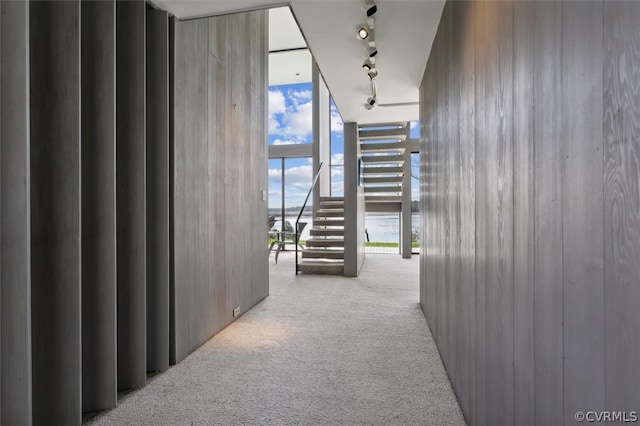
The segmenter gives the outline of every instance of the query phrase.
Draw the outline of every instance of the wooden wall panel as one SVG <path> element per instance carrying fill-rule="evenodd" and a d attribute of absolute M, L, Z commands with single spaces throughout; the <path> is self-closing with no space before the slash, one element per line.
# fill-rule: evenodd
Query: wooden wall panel
<path fill-rule="evenodd" d="M 0 234 L 1 240 L 0 257 L 0 424 L 9 425 L 32 424 L 31 326 L 30 193 L 29 95 L 29 7 L 27 1 L 0 2 L 0 114 L 0 197 Z"/>
<path fill-rule="evenodd" d="M 174 222 L 173 232 L 175 244 L 175 294 L 176 312 L 175 323 L 176 361 L 180 361 L 194 349 L 195 345 L 191 343 L 198 331 L 192 324 L 192 316 L 199 317 L 199 305 L 195 305 L 196 300 L 205 300 L 200 291 L 206 278 L 206 262 L 209 254 L 202 250 L 202 235 L 208 235 L 205 221 L 207 217 L 207 205 L 200 193 L 208 180 L 207 171 L 207 103 L 206 92 L 208 23 L 200 19 L 188 22 L 177 22 L 175 29 L 175 39 L 174 112 L 175 116 L 174 155 Z"/>
<path fill-rule="evenodd" d="M 533 33 L 534 5 L 532 1 L 518 1 L 514 3 L 513 92 L 513 228 L 513 281 L 514 343 L 513 355 L 514 393 L 514 425 L 533 425 L 535 420 L 534 415 L 534 329 L 534 277 L 533 273 L 534 237 L 534 168 L 533 121 L 534 113 L 533 90 Z"/>
<path fill-rule="evenodd" d="M 576 411 L 633 411 L 640 394 L 636 364 L 639 354 L 640 250 L 640 142 L 640 91 L 637 85 L 640 5 L 634 2 L 473 1 L 446 4 L 422 82 L 420 103 L 422 138 L 421 170 L 425 181 L 421 189 L 422 233 L 421 252 L 421 304 L 468 423 L 475 425 L 573 424 Z"/>
<path fill-rule="evenodd" d="M 484 223 L 485 243 L 488 258 L 485 271 L 485 306 L 488 314 L 485 318 L 486 354 L 486 420 L 488 425 L 509 424 L 513 418 L 513 217 L 512 205 L 513 195 L 512 151 L 513 133 L 513 3 L 501 1 L 486 1 L 485 6 L 486 28 L 491 30 L 487 35 L 487 44 L 483 53 L 485 57 L 484 100 L 485 104 L 484 113 L 485 130 L 484 153 L 485 173 L 484 186 L 485 212 Z"/>
<path fill-rule="evenodd" d="M 563 145 L 562 166 L 562 233 L 563 303 L 564 393 L 564 424 L 574 423 L 574 413 L 586 408 L 595 411 L 605 410 L 605 368 L 603 231 L 603 156 L 602 152 L 603 114 L 603 4 L 599 2 L 565 2 L 562 13 L 562 127 L 560 140 Z"/>
<path fill-rule="evenodd" d="M 474 67 L 475 39 L 474 4 L 469 2 L 457 2 L 455 20 L 461 22 L 462 28 L 459 32 L 459 41 L 457 52 L 459 57 L 457 69 L 460 73 L 460 95 L 459 120 L 460 160 L 458 170 L 452 173 L 459 173 L 459 193 L 460 283 L 459 303 L 456 313 L 459 317 L 458 350 L 460 356 L 458 377 L 459 401 L 466 418 L 475 411 L 475 323 L 475 234 L 476 230 L 475 215 L 475 125 L 474 120 L 475 80 Z"/>
<path fill-rule="evenodd" d="M 484 82 L 486 61 L 485 52 L 487 48 L 488 29 L 486 23 L 486 13 L 485 0 L 474 3 L 475 31 L 474 63 L 475 81 L 475 97 L 474 101 L 475 123 L 475 159 L 476 163 L 475 190 L 476 255 L 475 270 L 475 308 L 476 318 L 475 346 L 476 397 L 475 404 L 476 408 L 475 413 L 471 413 L 470 417 L 475 425 L 486 425 L 486 365 L 487 361 L 486 348 L 486 327 L 485 322 L 486 312 L 485 299 L 486 277 L 485 272 L 487 259 L 485 230 L 486 216 L 486 193 L 484 189 L 487 165 L 485 159 L 485 146 L 487 142 L 485 131 L 485 87 Z"/>
<path fill-rule="evenodd" d="M 147 9 L 146 14 L 146 162 L 147 169 L 146 186 L 146 223 L 147 229 L 146 252 L 146 267 L 147 275 L 146 288 L 147 354 L 147 371 L 163 371 L 169 368 L 169 222 L 168 214 L 169 208 L 168 95 L 168 14 L 164 11 Z"/>
<path fill-rule="evenodd" d="M 84 3 L 81 7 L 81 65 L 82 173 L 81 177 L 82 195 L 82 370 L 83 411 L 96 411 L 115 407 L 117 398 L 116 380 L 117 376 L 116 270 L 115 163 L 115 1 L 97 1 Z"/>
<path fill-rule="evenodd" d="M 116 191 L 117 255 L 118 385 L 118 389 L 137 388 L 146 384 L 146 334 L 146 195 L 145 56 L 145 20 L 146 6 L 144 1 L 116 2 Z"/>
<path fill-rule="evenodd" d="M 267 50 L 266 46 L 267 12 L 252 12 L 177 23 L 175 27 L 175 53 L 173 103 L 176 124 L 173 133 L 173 208 L 174 270 L 173 333 L 171 350 L 179 361 L 235 319 L 232 311 L 238 306 L 243 313 L 268 294 L 268 267 L 264 248 L 255 242 L 267 235 L 266 202 L 261 199 L 262 190 L 266 190 L 266 148 Z"/>
<path fill-rule="evenodd" d="M 562 119 L 562 3 L 541 1 L 534 4 L 534 159 L 535 246 L 534 250 L 535 298 L 534 345 L 535 367 L 535 414 L 536 424 L 560 424 L 563 420 L 563 333 L 562 322 L 563 318 L 562 221 L 563 196 L 561 180 L 562 148 L 561 133 Z"/>
<path fill-rule="evenodd" d="M 640 311 L 638 307 L 640 299 L 640 85 L 640 59 L 637 53 L 640 46 L 640 3 L 630 2 L 604 2 L 604 126 L 603 130 L 604 168 L 604 233 L 605 331 L 605 406 L 609 409 L 635 411 L 640 395 L 640 370 L 636 367 L 640 356 Z"/>
<path fill-rule="evenodd" d="M 76 1 L 62 2 L 30 2 L 30 47 L 31 227 L 31 277 L 33 376 L 33 424 L 81 424 L 81 374 L 80 185 L 80 3 Z"/>

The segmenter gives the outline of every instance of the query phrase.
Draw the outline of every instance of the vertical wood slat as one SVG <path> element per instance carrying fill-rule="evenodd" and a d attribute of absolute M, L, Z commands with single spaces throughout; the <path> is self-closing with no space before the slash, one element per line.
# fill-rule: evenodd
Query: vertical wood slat
<path fill-rule="evenodd" d="M 82 242 L 82 373 L 83 411 L 96 411 L 115 407 L 117 399 L 117 350 L 116 293 L 115 142 L 115 1 L 97 1 L 81 3 L 81 133 Z"/>
<path fill-rule="evenodd" d="M 486 333 L 485 320 L 486 316 L 485 295 L 486 282 L 485 275 L 485 265 L 488 258 L 486 251 L 486 233 L 484 225 L 486 221 L 486 195 L 483 189 L 487 166 L 484 160 L 486 139 L 485 130 L 485 106 L 484 99 L 485 59 L 484 54 L 487 43 L 487 33 L 485 1 L 481 0 L 475 4 L 474 11 L 476 25 L 475 30 L 476 44 L 474 50 L 475 96 L 475 151 L 476 166 L 475 189 L 476 254 L 475 275 L 476 280 L 475 295 L 476 331 L 475 335 L 476 373 L 476 401 L 475 424 L 479 426 L 486 424 L 486 386 L 487 382 L 486 371 L 487 360 L 486 349 Z"/>
<path fill-rule="evenodd" d="M 459 174 L 460 193 L 459 198 L 460 220 L 460 302 L 458 311 L 460 328 L 459 337 L 460 341 L 458 350 L 460 355 L 458 381 L 459 387 L 458 396 L 462 410 L 468 420 L 475 409 L 475 347 L 474 343 L 475 333 L 475 279 L 474 275 L 475 263 L 475 146 L 474 105 L 475 77 L 474 73 L 475 23 L 473 18 L 474 4 L 470 2 L 459 2 L 457 6 L 456 16 L 460 23 L 456 28 L 460 35 L 458 46 L 459 50 L 460 90 L 460 156 L 459 169 L 452 172 Z"/>
<path fill-rule="evenodd" d="M 229 88 L 226 83 L 228 72 L 227 68 L 230 48 L 227 29 L 228 19 L 218 18 L 209 21 L 209 77 L 209 112 L 211 116 L 216 116 L 220 123 L 225 123 L 229 108 Z M 224 205 L 226 194 L 225 176 L 226 140 L 227 130 L 225 125 L 209 126 L 209 143 L 212 149 L 209 156 L 210 168 L 213 172 L 210 190 L 210 210 L 216 214 L 212 217 L 212 232 L 216 235 L 224 235 L 226 226 L 224 218 Z M 228 322 L 227 301 L 227 289 L 224 266 L 227 262 L 225 238 L 213 238 L 211 245 L 211 257 L 217 261 L 210 263 L 210 275 L 213 283 L 210 287 L 210 296 L 213 303 L 211 311 L 212 330 Z"/>
<path fill-rule="evenodd" d="M 603 239 L 603 159 L 602 146 L 603 122 L 603 2 L 564 2 L 562 14 L 562 132 L 560 140 L 563 144 L 562 169 L 562 217 L 563 241 L 562 245 L 563 289 L 563 326 L 564 368 L 563 379 L 565 424 L 574 423 L 574 412 L 587 409 L 596 411 L 605 410 L 605 343 Z"/>
<path fill-rule="evenodd" d="M 0 163 L 1 224 L 0 273 L 0 424 L 8 425 L 31 424 L 32 420 L 31 326 L 30 235 L 30 198 L 29 91 L 29 4 L 25 1 L 0 3 L 0 87 L 1 99 L 0 112 Z"/>
<path fill-rule="evenodd" d="M 168 85 L 169 91 L 168 96 L 169 130 L 168 141 L 169 147 L 168 151 L 169 159 L 169 213 L 168 217 L 169 223 L 169 361 L 172 366 L 177 363 L 176 351 L 176 303 L 175 280 L 175 237 L 174 233 L 175 227 L 174 215 L 175 204 L 174 200 L 175 196 L 175 125 L 174 121 L 175 113 L 175 104 L 174 100 L 175 96 L 174 88 L 175 66 L 175 28 L 177 19 L 174 17 L 169 17 L 168 34 Z"/>
<path fill-rule="evenodd" d="M 604 230 L 605 334 L 605 370 L 606 408 L 613 410 L 635 411 L 640 393 L 640 371 L 637 367 L 637 362 L 640 357 L 640 311 L 637 304 L 640 299 L 640 88 L 638 84 L 640 77 L 640 60 L 637 53 L 640 48 L 640 4 L 636 2 L 604 2 L 604 126 L 603 130 L 604 170 Z"/>
<path fill-rule="evenodd" d="M 486 408 L 487 424 L 512 424 L 514 415 L 513 406 L 513 211 L 513 170 L 512 166 L 513 112 L 513 3 L 501 1 L 486 1 L 486 26 L 491 31 L 487 39 L 484 86 L 485 116 L 485 154 L 484 159 L 486 167 L 485 184 L 485 216 L 486 248 L 490 260 L 486 263 L 485 278 L 485 299 L 487 316 L 485 321 L 486 329 Z"/>
<path fill-rule="evenodd" d="M 63 2 L 30 2 L 30 68 L 31 194 L 32 282 L 33 424 L 80 424 L 81 418 L 80 235 L 80 74 L 79 1 Z"/>
<path fill-rule="evenodd" d="M 535 414 L 536 424 L 561 424 L 563 420 L 563 341 L 562 314 L 563 304 L 562 281 L 562 212 L 561 159 L 563 154 L 560 141 L 562 121 L 561 101 L 562 27 L 562 3 L 539 1 L 534 5 L 534 127 L 535 247 L 534 252 L 535 294 L 534 346 L 535 368 Z"/>
<path fill-rule="evenodd" d="M 169 368 L 169 209 L 169 195 L 168 94 L 168 14 L 163 11 L 148 9 L 146 13 L 146 59 L 147 63 L 146 84 L 146 154 L 147 176 L 146 195 L 147 199 L 146 214 L 147 238 L 146 244 L 147 274 L 146 299 L 147 313 L 147 371 L 163 371 Z"/>
<path fill-rule="evenodd" d="M 118 389 L 139 388 L 146 384 L 146 204 L 145 123 L 145 1 L 116 2 L 116 180 L 117 266 L 118 374 Z"/>
<path fill-rule="evenodd" d="M 514 326 L 514 424 L 525 426 L 534 424 L 534 333 L 532 325 L 534 321 L 534 283 L 533 279 L 534 233 L 533 139 L 533 114 L 534 110 L 533 93 L 533 1 L 516 1 L 514 5 L 514 67 L 513 86 L 514 92 L 513 133 L 514 137 L 513 156 L 514 183 L 513 214 L 514 279 L 513 284 Z"/>

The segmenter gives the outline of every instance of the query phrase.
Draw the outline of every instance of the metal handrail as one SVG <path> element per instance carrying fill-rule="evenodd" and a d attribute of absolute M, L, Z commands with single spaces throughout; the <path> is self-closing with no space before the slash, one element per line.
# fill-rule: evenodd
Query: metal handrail
<path fill-rule="evenodd" d="M 296 275 L 299 273 L 298 267 L 298 256 L 299 234 L 300 233 L 299 226 L 299 222 L 307 203 L 310 196 L 319 178 L 320 173 L 323 163 L 321 161 L 317 172 L 313 180 L 311 187 L 308 192 L 299 214 L 298 215 L 295 224 L 295 269 Z"/>

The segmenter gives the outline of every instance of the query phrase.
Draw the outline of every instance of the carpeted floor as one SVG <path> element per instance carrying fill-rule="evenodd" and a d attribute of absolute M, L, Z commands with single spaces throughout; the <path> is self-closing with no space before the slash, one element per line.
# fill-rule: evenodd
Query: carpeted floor
<path fill-rule="evenodd" d="M 117 408 L 93 418 L 88 424 L 103 425 L 438 425 L 465 425 L 464 420 L 419 305 L 418 272 L 419 259 L 404 260 L 398 255 L 369 255 L 359 278 L 294 274 L 293 256 L 283 252 L 276 266 L 271 255 L 270 296 L 177 365 L 151 379 L 147 386 L 122 398 Z"/>

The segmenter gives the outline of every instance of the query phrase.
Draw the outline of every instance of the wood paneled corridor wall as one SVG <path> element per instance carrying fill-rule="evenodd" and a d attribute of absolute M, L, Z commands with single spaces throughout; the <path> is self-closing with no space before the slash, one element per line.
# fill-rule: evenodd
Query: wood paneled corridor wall
<path fill-rule="evenodd" d="M 165 371 L 234 320 L 234 307 L 244 312 L 268 294 L 268 266 L 262 242 L 267 234 L 265 190 L 267 183 L 266 134 L 267 112 L 267 11 L 181 22 L 141 1 L 20 1 L 0 2 L 0 191 L 0 331 L 0 425 L 80 425 L 84 413 L 116 407 L 119 391 L 145 386 L 148 373 Z"/>
<path fill-rule="evenodd" d="M 421 303 L 466 418 L 471 425 L 551 425 L 574 424 L 576 411 L 635 412 L 640 400 L 640 309 L 640 55 L 640 2 L 626 1 L 449 1 L 446 5 L 421 86 L 421 115 Z"/>

